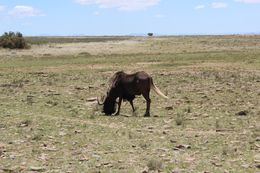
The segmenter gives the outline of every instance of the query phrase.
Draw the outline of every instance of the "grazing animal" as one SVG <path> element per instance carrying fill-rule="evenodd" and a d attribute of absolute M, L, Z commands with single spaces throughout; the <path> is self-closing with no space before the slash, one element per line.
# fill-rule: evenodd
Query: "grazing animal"
<path fill-rule="evenodd" d="M 133 99 L 134 101 L 136 95 L 141 95 L 145 98 L 146 102 L 146 111 L 144 116 L 150 116 L 150 106 L 151 100 L 149 95 L 151 87 L 158 95 L 159 95 L 165 98 L 169 98 L 166 96 L 154 85 L 152 77 L 143 71 L 138 72 L 131 74 L 127 74 L 123 71 L 119 71 L 114 74 L 110 81 L 110 85 L 107 94 L 104 99 L 103 103 L 98 102 L 103 105 L 103 112 L 107 115 L 112 115 L 115 111 L 117 116 L 118 115 L 119 115 L 122 100 L 126 100 L 130 102 L 133 112 L 135 111 L 135 110 L 133 103 Z M 117 113 L 116 108 L 117 98 L 119 98 L 118 104 L 118 108 Z"/>

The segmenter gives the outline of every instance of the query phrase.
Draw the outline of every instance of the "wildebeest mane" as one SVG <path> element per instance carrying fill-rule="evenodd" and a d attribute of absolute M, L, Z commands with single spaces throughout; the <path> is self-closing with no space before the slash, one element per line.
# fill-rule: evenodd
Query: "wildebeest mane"
<path fill-rule="evenodd" d="M 109 82 L 108 91 L 112 90 L 110 89 L 116 86 L 118 81 L 118 78 L 121 76 L 119 75 L 124 73 L 124 71 L 119 71 L 117 72 L 110 78 Z"/>

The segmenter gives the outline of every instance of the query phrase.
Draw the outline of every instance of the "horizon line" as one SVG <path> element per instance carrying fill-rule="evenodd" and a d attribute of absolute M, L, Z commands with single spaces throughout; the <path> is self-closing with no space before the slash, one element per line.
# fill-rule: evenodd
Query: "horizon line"
<path fill-rule="evenodd" d="M 22 34 L 26 37 L 142 37 L 146 36 L 148 37 L 148 33 L 146 34 L 99 34 L 95 35 L 81 34 L 63 35 L 55 34 L 46 34 L 32 35 Z M 197 34 L 196 33 L 192 34 L 160 34 L 152 33 L 155 35 L 149 37 L 155 37 L 172 36 L 220 36 L 237 35 L 260 35 L 260 32 L 254 32 L 250 33 L 250 32 L 248 33 L 207 33 L 209 34 L 205 33 Z"/>

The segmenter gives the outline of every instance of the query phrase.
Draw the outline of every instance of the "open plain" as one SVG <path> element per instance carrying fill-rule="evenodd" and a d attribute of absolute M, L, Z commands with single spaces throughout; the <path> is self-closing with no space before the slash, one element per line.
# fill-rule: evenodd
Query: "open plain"
<path fill-rule="evenodd" d="M 0 49 L 0 172 L 137 172 L 191 172 L 254 173 L 260 170 L 260 35 L 227 35 L 225 36 L 185 36 L 153 37 L 73 37 L 26 38 L 31 42 L 31 48 L 26 50 L 12 50 Z M 145 100 L 139 96 L 134 102 L 138 112 L 132 114 L 130 104 L 125 102 L 121 108 L 121 116 L 104 116 L 94 99 L 105 94 L 109 78 L 118 70 L 129 72 L 144 70 L 153 77 L 155 83 L 170 99 L 166 100 L 158 96 L 152 91 L 151 117 L 143 117 L 145 110 Z"/>

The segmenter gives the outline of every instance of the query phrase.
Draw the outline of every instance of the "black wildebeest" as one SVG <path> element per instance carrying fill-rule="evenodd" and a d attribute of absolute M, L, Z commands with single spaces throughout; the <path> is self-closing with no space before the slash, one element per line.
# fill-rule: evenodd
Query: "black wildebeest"
<path fill-rule="evenodd" d="M 123 71 L 119 71 L 114 74 L 110 81 L 110 85 L 107 94 L 104 99 L 103 103 L 98 103 L 103 105 L 103 112 L 107 115 L 112 115 L 115 111 L 117 116 L 118 114 L 119 116 L 122 99 L 123 100 L 125 100 L 129 101 L 134 113 L 135 109 L 133 104 L 133 100 L 134 100 L 136 95 L 141 95 L 145 98 L 146 102 L 146 111 L 144 116 L 150 116 L 150 106 L 151 100 L 149 95 L 151 87 L 158 95 L 159 95 L 165 98 L 169 98 L 166 96 L 154 85 L 152 77 L 143 71 L 138 72 L 131 74 L 127 74 Z M 119 98 L 118 105 L 118 111 L 116 112 L 116 109 L 117 98 Z"/>

